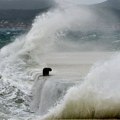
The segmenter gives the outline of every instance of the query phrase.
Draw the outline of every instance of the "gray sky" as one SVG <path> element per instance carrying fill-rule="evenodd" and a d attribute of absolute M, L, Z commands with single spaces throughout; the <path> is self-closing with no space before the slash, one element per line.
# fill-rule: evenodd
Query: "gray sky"
<path fill-rule="evenodd" d="M 0 0 L 0 9 L 35 9 L 42 8 L 53 5 L 53 1 L 55 0 Z M 102 2 L 106 0 L 73 0 L 75 3 L 75 1 L 80 3 L 81 4 L 92 4 Z"/>

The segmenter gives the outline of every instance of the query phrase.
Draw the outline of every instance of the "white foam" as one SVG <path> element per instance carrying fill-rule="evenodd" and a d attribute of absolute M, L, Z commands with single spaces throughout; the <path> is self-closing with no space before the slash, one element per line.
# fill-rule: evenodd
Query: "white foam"
<path fill-rule="evenodd" d="M 120 67 L 119 63 L 120 59 L 120 53 L 109 60 L 101 64 L 98 64 L 93 67 L 85 79 L 83 83 L 76 86 L 70 89 L 61 102 L 55 108 L 51 109 L 49 113 L 45 116 L 45 119 L 54 119 L 58 118 L 62 119 L 69 118 L 67 119 L 75 118 L 73 119 L 88 118 L 119 118 L 120 116 L 120 93 L 119 95 L 120 88 L 119 83 L 120 85 L 120 77 L 119 75 Z"/>

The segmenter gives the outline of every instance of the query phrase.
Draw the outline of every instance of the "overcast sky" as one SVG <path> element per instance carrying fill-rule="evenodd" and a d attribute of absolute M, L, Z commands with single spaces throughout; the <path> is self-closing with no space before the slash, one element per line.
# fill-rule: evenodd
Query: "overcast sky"
<path fill-rule="evenodd" d="M 0 9 L 37 9 L 47 7 L 53 5 L 54 1 L 53 3 L 54 0 L 0 0 Z M 81 4 L 92 4 L 102 2 L 106 0 L 73 0 L 75 3 L 75 1 L 80 3 Z"/>

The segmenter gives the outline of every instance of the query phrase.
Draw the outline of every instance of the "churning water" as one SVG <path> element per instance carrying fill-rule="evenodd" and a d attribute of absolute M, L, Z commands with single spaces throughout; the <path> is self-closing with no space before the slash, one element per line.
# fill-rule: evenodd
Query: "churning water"
<path fill-rule="evenodd" d="M 35 118 L 33 119 L 37 119 L 76 118 L 113 118 L 115 117 L 120 118 L 120 96 L 119 92 L 120 88 L 119 84 L 120 82 L 120 78 L 119 74 L 120 68 L 119 62 L 120 60 L 120 56 L 119 51 L 113 56 L 113 52 L 118 51 L 120 46 L 119 47 L 120 37 L 120 30 L 114 23 L 114 27 L 110 20 L 107 25 L 106 19 L 99 17 L 94 11 L 89 8 L 81 7 L 78 3 L 71 0 L 65 2 L 56 0 L 56 7 L 41 15 L 36 17 L 29 32 L 18 37 L 14 41 L 7 45 L 3 47 L 0 51 L 0 119 L 11 120 L 16 119 L 24 120 Z M 42 69 L 47 66 L 53 68 L 51 76 L 47 77 L 42 77 Z M 117 22 L 116 17 L 109 13 L 108 17 Z"/>

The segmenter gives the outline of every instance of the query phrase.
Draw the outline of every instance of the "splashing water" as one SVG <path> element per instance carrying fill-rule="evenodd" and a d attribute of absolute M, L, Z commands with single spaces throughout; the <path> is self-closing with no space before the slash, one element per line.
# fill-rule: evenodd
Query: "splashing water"
<path fill-rule="evenodd" d="M 37 102 L 35 99 L 35 105 L 40 104 L 34 108 L 39 107 L 42 108 L 38 108 L 40 113 L 45 111 L 54 104 L 54 102 L 65 95 L 64 99 L 44 117 L 47 118 L 104 118 L 119 117 L 119 98 L 120 100 L 119 91 L 119 73 L 120 69 L 119 64 L 120 55 L 115 57 L 101 65 L 95 66 L 90 72 L 83 82 L 81 84 L 81 78 L 79 78 L 80 85 L 73 87 L 65 93 L 67 89 L 77 83 L 74 82 L 70 83 L 68 81 L 66 86 L 63 81 L 57 82 L 58 78 L 54 78 L 54 81 L 50 80 L 51 81 L 44 81 L 44 78 L 40 81 L 40 76 L 42 73 L 42 68 L 47 66 L 47 61 L 44 57 L 57 50 L 56 45 L 60 42 L 66 45 L 67 44 L 63 42 L 66 38 L 67 33 L 71 30 L 76 31 L 79 29 L 84 31 L 96 28 L 96 24 L 98 19 L 94 13 L 87 8 L 81 8 L 76 2 L 70 1 L 65 2 L 56 0 L 58 6 L 48 12 L 36 17 L 30 31 L 26 34 L 17 38 L 14 42 L 2 48 L 0 52 L 0 73 L 1 77 L 0 82 L 0 97 L 1 101 L 0 106 L 2 106 L 3 111 L 0 111 L 5 114 L 17 116 L 23 116 L 32 114 L 30 110 L 30 104 L 33 98 L 32 97 L 39 98 Z M 53 85 L 53 89 L 49 92 L 56 90 L 55 100 L 51 101 L 47 105 L 49 106 L 43 106 L 41 102 L 43 102 L 45 98 L 43 94 L 48 95 L 47 90 Z M 36 86 L 35 94 L 32 96 L 33 90 L 32 92 L 33 85 L 35 85 L 38 84 L 38 87 Z M 55 87 L 58 83 L 59 90 Z M 58 92 L 62 91 L 62 93 L 57 96 Z M 66 46 L 72 46 L 73 44 L 71 43 Z M 6 106 L 4 108 L 2 104 Z M 42 87 L 39 89 L 40 85 Z M 115 88 L 112 87 L 115 86 Z"/>
<path fill-rule="evenodd" d="M 119 108 L 120 102 L 120 97 L 119 93 L 120 85 L 119 87 L 120 78 L 119 73 L 120 69 L 119 62 L 120 58 L 120 54 L 119 54 L 115 56 L 108 61 L 101 64 L 95 65 L 91 70 L 85 79 L 85 80 L 83 83 L 71 88 L 71 89 L 67 91 L 67 93 L 64 98 L 55 108 L 51 109 L 49 113 L 43 118 L 45 119 L 71 119 L 76 118 L 74 119 L 87 118 L 120 118 L 120 106 Z"/>
<path fill-rule="evenodd" d="M 11 91 L 11 93 L 6 96 L 6 102 L 4 103 L 9 105 L 5 108 L 10 108 L 9 113 L 17 115 L 19 112 L 19 110 L 26 112 L 29 111 L 29 103 L 31 100 L 31 92 L 33 84 L 35 79 L 38 79 L 39 75 L 41 75 L 42 71 L 42 68 L 46 66 L 44 55 L 50 53 L 52 46 L 54 46 L 55 41 L 59 39 L 59 37 L 63 30 L 72 28 L 73 27 L 79 25 L 77 24 L 81 25 L 81 23 L 76 24 L 79 20 L 83 23 L 87 17 L 88 19 L 92 14 L 88 12 L 85 12 L 81 9 L 77 8 L 75 11 L 68 9 L 64 10 L 59 9 L 52 10 L 48 12 L 37 17 L 36 18 L 34 22 L 30 31 L 26 34 L 17 38 L 14 42 L 2 48 L 0 52 L 0 73 L 1 77 L 0 82 L 1 83 L 0 88 L 2 90 L 1 95 L 6 94 L 3 92 Z M 13 109 L 11 109 L 11 105 L 14 109 L 14 103 L 20 103 L 17 110 Z M 80 11 L 85 13 L 83 14 L 86 14 L 82 18 L 77 15 L 77 12 L 81 12 Z M 75 17 L 71 16 L 71 11 L 75 12 L 74 16 Z M 13 104 L 8 104 L 10 101 L 13 101 Z M 19 96 L 18 94 L 20 94 L 20 98 Z"/>

